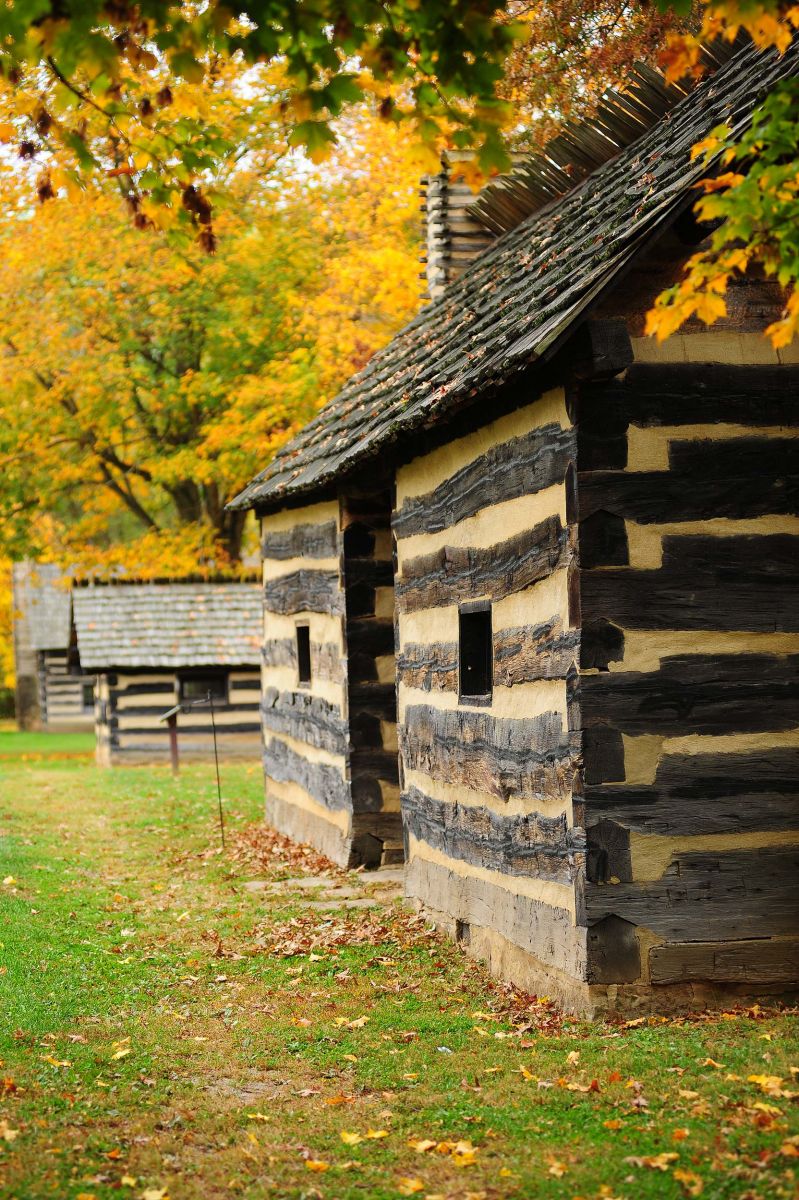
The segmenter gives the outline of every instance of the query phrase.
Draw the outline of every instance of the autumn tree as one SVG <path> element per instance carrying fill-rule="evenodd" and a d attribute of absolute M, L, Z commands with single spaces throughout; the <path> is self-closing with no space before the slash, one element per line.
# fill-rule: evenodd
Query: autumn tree
<path fill-rule="evenodd" d="M 219 252 L 210 257 L 198 244 L 178 244 L 155 229 L 142 238 L 113 197 L 91 191 L 67 205 L 48 203 L 33 211 L 6 206 L 0 244 L 0 537 L 8 552 L 65 554 L 94 568 L 100 561 L 142 572 L 215 569 L 241 560 L 244 517 L 225 511 L 225 502 L 418 307 L 417 189 L 419 168 L 394 130 L 384 131 L 366 109 L 347 120 L 333 161 L 318 169 L 296 153 L 266 176 L 242 165 L 218 191 Z M 20 185 L 11 172 L 9 191 Z"/>

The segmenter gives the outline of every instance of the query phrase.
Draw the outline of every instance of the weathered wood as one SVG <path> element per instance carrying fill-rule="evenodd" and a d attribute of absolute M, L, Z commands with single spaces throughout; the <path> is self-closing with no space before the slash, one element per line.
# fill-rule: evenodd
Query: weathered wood
<path fill-rule="evenodd" d="M 452 868 L 417 857 L 412 857 L 406 870 L 406 891 L 409 896 L 421 899 L 427 909 L 448 916 L 454 924 L 456 918 L 471 925 L 473 941 L 476 929 L 490 931 L 547 965 L 565 972 L 576 981 L 585 976 L 585 929 L 576 928 L 567 909 L 519 895 L 490 881 L 459 874 L 455 862 Z"/>
<path fill-rule="evenodd" d="M 570 349 L 571 366 L 574 377 L 582 380 L 605 379 L 617 375 L 633 363 L 634 354 L 626 323 L 617 319 L 591 319 L 584 322 L 573 338 Z"/>
<path fill-rule="evenodd" d="M 396 661 L 397 681 L 403 686 L 430 692 L 458 692 L 458 645 L 454 642 L 436 642 L 431 644 L 409 643 L 398 656 Z"/>
<path fill-rule="evenodd" d="M 435 778 L 495 795 L 504 800 L 512 796 L 561 800 L 569 796 L 575 763 L 559 712 L 549 712 L 536 717 L 516 720 L 499 718 L 469 710 L 442 710 L 422 705 L 412 705 L 406 710 L 404 723 L 398 731 L 405 770 L 421 770 Z"/>
<path fill-rule="evenodd" d="M 611 662 L 623 661 L 625 640 L 623 630 L 604 619 L 585 621 L 580 632 L 580 668 L 585 669 L 596 669 L 607 671 Z"/>
<path fill-rule="evenodd" d="M 586 909 L 589 926 L 612 913 L 637 925 L 641 925 L 669 940 L 690 941 L 763 936 L 764 929 L 773 934 L 794 934 L 799 922 L 799 847 L 716 852 L 677 852 L 661 880 L 617 884 L 588 884 L 586 891 Z"/>
<path fill-rule="evenodd" d="M 323 679 L 338 683 L 344 682 L 344 666 L 338 646 L 333 643 L 317 643 L 312 641 L 310 645 L 312 672 L 312 679 Z M 273 638 L 265 640 L 262 650 L 262 656 L 265 667 L 288 667 L 297 670 L 297 654 L 295 638 Z"/>
<path fill-rule="evenodd" d="M 583 770 L 585 785 L 592 785 L 625 781 L 625 771 L 624 748 L 621 732 L 599 718 L 594 723 L 585 725 L 583 729 Z M 580 682 L 580 699 L 583 700 L 584 679 Z M 581 704 L 581 718 L 586 719 L 585 705 Z M 604 715 L 604 710 L 598 706 L 594 711 Z"/>
<path fill-rule="evenodd" d="M 523 626 L 495 631 L 493 636 L 494 654 L 494 675 L 495 685 L 509 687 L 519 684 L 546 679 L 565 679 L 576 659 L 580 638 L 580 630 L 564 630 L 561 618 L 556 614 L 546 621 L 533 626 Z"/>
<path fill-rule="evenodd" d="M 701 441 L 682 444 L 680 455 L 668 471 L 581 471 L 579 478 L 579 498 L 581 523 L 603 509 L 622 518 L 645 524 L 701 520 L 707 518 L 749 519 L 770 514 L 793 514 L 799 507 L 799 475 L 793 450 L 799 443 L 796 439 L 781 441 L 777 437 L 714 442 Z"/>
<path fill-rule="evenodd" d="M 689 981 L 765 984 L 782 984 L 795 986 L 799 984 L 799 938 L 772 938 L 762 936 L 746 940 L 693 942 L 687 944 L 667 943 L 652 947 L 649 953 L 650 978 L 653 984 L 668 984 Z"/>
<path fill-rule="evenodd" d="M 265 775 L 277 782 L 292 782 L 297 784 L 310 796 L 325 807 L 335 810 L 348 808 L 350 804 L 350 794 L 347 782 L 339 770 L 327 764 L 312 763 L 279 740 L 272 738 L 266 742 L 263 756 Z"/>
<path fill-rule="evenodd" d="M 325 613 L 336 615 L 344 613 L 344 595 L 339 585 L 339 578 L 337 572 L 301 568 L 293 572 L 267 581 L 264 586 L 264 602 L 266 610 L 284 615 L 307 611 Z"/>
<path fill-rule="evenodd" d="M 625 519 L 603 509 L 599 509 L 579 523 L 579 554 L 580 564 L 585 570 L 597 567 L 627 565 L 629 561 L 629 550 Z"/>
<path fill-rule="evenodd" d="M 614 568 L 580 572 L 582 614 L 585 622 L 606 619 L 628 629 L 728 630 L 766 632 L 799 630 L 799 605 L 795 602 L 799 583 L 799 538 L 788 535 L 764 535 L 755 537 L 667 537 L 663 539 L 663 566 L 655 571 Z"/>
<path fill-rule="evenodd" d="M 659 762 L 654 785 L 586 786 L 585 806 L 594 821 L 598 817 L 617 822 L 631 829 L 663 836 L 690 836 L 789 829 L 794 826 L 799 805 L 799 749 L 772 748 L 748 753 L 668 755 Z"/>
<path fill-rule="evenodd" d="M 685 425 L 722 423 L 750 426 L 789 426 L 796 421 L 796 396 L 799 391 L 799 366 L 696 364 L 636 364 L 629 367 L 624 380 L 600 384 L 583 384 L 579 389 L 578 424 L 605 422 L 608 428 L 620 422 L 646 427 Z"/>
<path fill-rule="evenodd" d="M 286 531 L 267 531 L 262 540 L 262 556 L 266 559 L 285 560 L 298 557 L 323 559 L 337 557 L 339 552 L 337 522 L 332 519 L 326 522 L 310 524 L 306 523 L 296 525 Z"/>
<path fill-rule="evenodd" d="M 316 747 L 325 749 L 333 753 L 346 754 L 348 749 L 347 725 L 339 707 L 306 691 L 280 691 L 272 686 L 264 689 L 261 705 L 262 721 L 265 729 L 286 734 Z"/>
<path fill-rule="evenodd" d="M 585 838 L 582 830 L 569 827 L 565 813 L 557 817 L 547 817 L 535 812 L 512 817 L 501 815 L 481 806 L 467 806 L 437 801 L 414 786 L 403 791 L 401 799 L 403 819 L 409 832 L 415 837 L 451 858 L 509 875 L 533 877 L 569 884 L 582 865 L 585 849 Z"/>
<path fill-rule="evenodd" d="M 397 604 L 401 611 L 410 611 L 484 597 L 497 599 L 524 589 L 549 575 L 567 561 L 567 533 L 557 516 L 552 516 L 530 529 L 487 549 L 445 547 L 433 553 L 413 558 L 403 565 L 403 574 L 396 584 Z"/>
<path fill-rule="evenodd" d="M 676 736 L 688 734 L 723 734 L 735 732 L 764 732 L 788 730 L 799 726 L 799 655 L 734 654 L 713 656 L 689 655 L 662 659 L 658 672 L 615 672 L 585 676 L 580 687 L 583 721 L 587 727 L 598 721 L 630 735 L 649 733 Z"/>
<path fill-rule="evenodd" d="M 590 983 L 606 984 L 635 982 L 641 975 L 641 959 L 640 948 L 634 925 L 611 914 L 596 923 L 588 930 L 588 979 Z"/>
<path fill-rule="evenodd" d="M 391 521 L 395 534 L 400 537 L 443 530 L 491 505 L 538 492 L 563 480 L 568 462 L 575 454 L 575 431 L 552 423 L 505 442 L 498 443 L 460 469 L 430 492 L 406 499 Z"/>

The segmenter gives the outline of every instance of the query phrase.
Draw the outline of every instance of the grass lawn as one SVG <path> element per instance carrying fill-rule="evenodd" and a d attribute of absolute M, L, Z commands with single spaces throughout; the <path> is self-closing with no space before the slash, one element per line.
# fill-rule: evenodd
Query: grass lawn
<path fill-rule="evenodd" d="M 549 1002 L 513 994 L 393 900 L 371 909 L 326 912 L 310 909 L 301 887 L 254 891 L 247 881 L 292 879 L 325 865 L 260 827 L 262 783 L 259 765 L 223 765 L 228 828 L 227 851 L 219 847 L 212 768 L 195 764 L 174 783 L 166 768 L 100 770 L 84 757 L 58 757 L 83 744 L 42 735 L 0 734 L 0 993 L 3 1009 L 0 1079 L 0 1197 L 72 1200 L 295 1197 L 299 1200 L 353 1200 L 357 1197 L 519 1198 L 796 1197 L 795 1166 L 799 1158 L 799 1048 L 795 1016 L 768 1008 L 611 1024 L 561 1020 Z"/>

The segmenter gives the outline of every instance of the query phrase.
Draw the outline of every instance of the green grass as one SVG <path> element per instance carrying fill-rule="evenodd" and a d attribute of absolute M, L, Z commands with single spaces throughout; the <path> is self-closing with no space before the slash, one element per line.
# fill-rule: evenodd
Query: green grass
<path fill-rule="evenodd" d="M 95 743 L 94 733 L 35 733 L 18 731 L 9 723 L 0 721 L 0 764 L 4 760 L 25 757 L 46 758 L 70 756 L 92 757 L 94 753 Z"/>
<path fill-rule="evenodd" d="M 257 764 L 222 765 L 229 849 L 219 849 L 212 767 L 193 764 L 174 782 L 166 768 L 99 770 L 91 762 L 51 756 L 52 735 L 27 735 L 26 759 L 0 761 L 0 1060 L 0 1196 L 22 1200 L 159 1196 L 163 1188 L 172 1200 L 225 1197 L 387 1200 L 403 1193 L 452 1198 L 648 1198 L 690 1195 L 737 1200 L 795 1196 L 794 1165 L 799 1056 L 794 1015 L 768 1009 L 616 1024 L 559 1019 L 549 1002 L 514 996 L 488 978 L 481 967 L 396 904 L 344 914 L 309 913 L 298 891 L 271 896 L 242 887 L 247 880 L 294 877 L 308 861 L 281 840 L 256 831 L 262 805 L 262 777 Z M 472 1144 L 478 1150 L 458 1155 L 408 1146 L 415 1140 Z M 341 1130 L 364 1139 L 345 1145 Z"/>

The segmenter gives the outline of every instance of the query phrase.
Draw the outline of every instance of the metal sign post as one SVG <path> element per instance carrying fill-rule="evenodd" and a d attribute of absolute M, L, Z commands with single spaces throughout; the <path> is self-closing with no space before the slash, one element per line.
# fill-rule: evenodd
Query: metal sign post
<path fill-rule="evenodd" d="M 177 730 L 177 717 L 179 713 L 208 705 L 210 709 L 217 791 L 219 826 L 222 846 L 223 851 L 226 847 L 223 804 L 222 799 L 215 712 L 213 697 L 210 689 L 205 699 L 178 704 L 158 718 L 160 722 L 167 722 L 169 731 L 171 764 L 173 777 L 177 778 L 179 774 L 179 760 Z"/>

